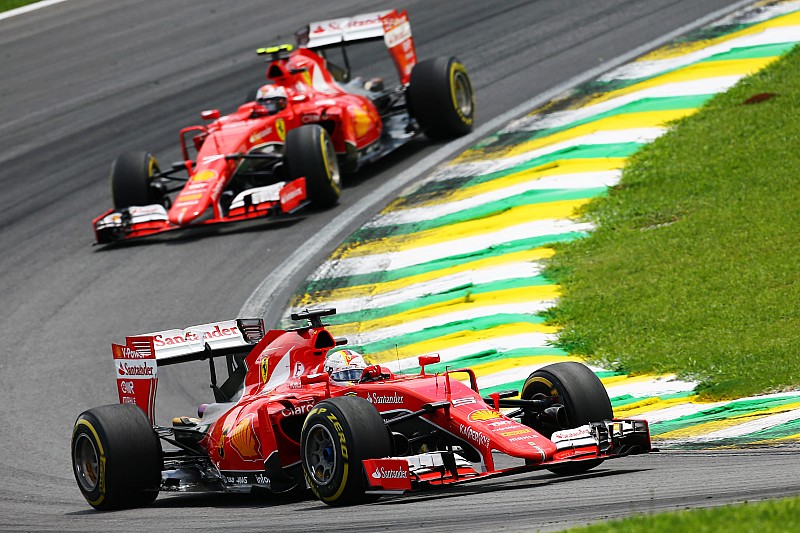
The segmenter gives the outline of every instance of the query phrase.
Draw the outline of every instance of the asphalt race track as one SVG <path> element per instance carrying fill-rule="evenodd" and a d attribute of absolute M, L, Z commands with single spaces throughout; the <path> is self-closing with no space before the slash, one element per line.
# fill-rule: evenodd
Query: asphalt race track
<path fill-rule="evenodd" d="M 422 140 L 346 181 L 340 206 L 280 225 L 231 229 L 114 248 L 92 247 L 91 219 L 111 205 L 107 171 L 114 156 L 125 150 L 150 149 L 165 166 L 178 158 L 178 129 L 199 122 L 199 111 L 212 107 L 230 113 L 263 78 L 264 65 L 254 52 L 256 47 L 291 41 L 293 31 L 307 22 L 392 7 L 408 8 L 419 56 L 457 55 L 469 69 L 477 94 L 478 126 L 545 91 L 712 12 L 736 3 L 732 0 L 614 0 L 401 1 L 393 5 L 362 0 L 276 2 L 189 0 L 158 2 L 72 0 L 0 22 L 0 366 L 2 453 L 0 457 L 0 530 L 160 531 L 165 529 L 302 531 L 322 528 L 355 531 L 396 530 L 479 531 L 555 529 L 633 513 L 718 504 L 800 493 L 794 449 L 771 449 L 748 452 L 670 452 L 610 462 L 583 476 L 568 479 L 540 473 L 484 481 L 440 492 L 388 499 L 357 509 L 330 509 L 315 501 L 290 502 L 268 497 L 188 495 L 160 497 L 150 508 L 100 514 L 89 509 L 74 483 L 69 458 L 69 436 L 76 416 L 85 408 L 117 401 L 109 344 L 131 334 L 233 318 L 261 281 L 307 240 L 326 231 L 331 221 L 385 181 L 442 147 Z M 158 420 L 195 412 L 197 405 L 210 399 L 205 365 L 170 367 L 160 372 Z M 298 280 L 316 264 L 294 264 L 291 280 Z M 366 50 L 353 62 L 369 66 L 380 57 Z M 316 262 L 337 245 L 335 234 L 328 247 L 315 256 Z"/>

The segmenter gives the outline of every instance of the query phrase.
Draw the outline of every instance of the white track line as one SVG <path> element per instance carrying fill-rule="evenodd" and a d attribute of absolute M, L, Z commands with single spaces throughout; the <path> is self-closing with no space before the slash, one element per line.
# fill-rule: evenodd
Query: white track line
<path fill-rule="evenodd" d="M 65 0 L 45 0 L 17 8 L 1 13 L 0 14 L 0 20 L 11 18 L 23 14 L 64 2 Z"/>

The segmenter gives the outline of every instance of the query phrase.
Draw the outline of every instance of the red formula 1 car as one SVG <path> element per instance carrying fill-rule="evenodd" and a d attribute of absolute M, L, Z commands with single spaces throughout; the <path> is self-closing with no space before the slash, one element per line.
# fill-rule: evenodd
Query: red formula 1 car
<path fill-rule="evenodd" d="M 340 193 L 340 171 L 353 172 L 366 163 L 383 156 L 422 133 L 437 139 L 467 134 L 472 129 L 475 105 L 467 69 L 454 57 L 444 57 L 418 62 L 406 12 L 391 11 L 313 23 L 297 34 L 299 49 L 287 44 L 258 50 L 270 62 L 266 74 L 270 82 L 248 97 L 248 102 L 226 117 L 217 110 L 202 111 L 201 116 L 210 123 L 187 127 L 179 131 L 183 160 L 163 171 L 149 152 L 122 153 L 112 165 L 110 178 L 114 207 L 93 220 L 96 243 L 111 243 L 182 228 L 265 217 L 288 216 L 310 203 L 325 207 L 337 203 Z M 399 74 L 399 85 L 387 88 L 380 79 L 351 79 L 346 44 L 383 38 Z M 340 49 L 345 67 L 341 67 L 325 59 L 330 49 Z"/>
<path fill-rule="evenodd" d="M 385 366 L 373 365 L 343 376 L 324 371 L 326 356 L 345 340 L 333 338 L 320 320 L 334 309 L 299 312 L 291 318 L 311 323 L 298 329 L 265 331 L 261 319 L 242 319 L 130 337 L 124 345 L 113 345 L 120 403 L 87 410 L 78 417 L 71 440 L 74 474 L 86 500 L 97 509 L 141 506 L 152 502 L 160 491 L 190 492 L 194 491 L 247 492 L 261 489 L 278 492 L 311 490 L 321 501 L 334 506 L 368 502 L 380 496 L 483 479 L 487 477 L 543 469 L 566 475 L 587 471 L 607 459 L 652 451 L 647 421 L 614 419 L 607 392 L 595 374 L 580 363 L 558 363 L 541 368 L 528 377 L 521 392 L 510 391 L 481 395 L 474 372 L 463 367 L 430 373 L 425 369 L 439 362 L 439 355 L 419 356 L 419 373 L 397 375 Z M 208 359 L 215 402 L 201 406 L 199 417 L 177 417 L 170 426 L 154 425 L 157 372 L 161 366 Z M 519 467 L 496 468 L 493 451 L 520 459 Z M 224 358 L 228 377 L 218 385 L 215 358 Z"/>

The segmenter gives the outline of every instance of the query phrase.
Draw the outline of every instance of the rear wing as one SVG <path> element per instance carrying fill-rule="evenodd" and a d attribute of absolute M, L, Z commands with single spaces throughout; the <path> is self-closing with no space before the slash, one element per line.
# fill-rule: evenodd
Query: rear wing
<path fill-rule="evenodd" d="M 183 329 L 172 329 L 136 336 L 138 337 L 153 337 L 155 356 L 159 367 L 181 363 L 188 361 L 199 360 L 231 354 L 248 350 L 262 338 L 265 333 L 263 319 L 236 319 L 193 326 Z"/>
<path fill-rule="evenodd" d="M 393 12 L 391 11 L 382 11 L 349 17 L 313 22 L 296 33 L 298 45 L 313 49 L 319 49 L 348 42 L 378 39 L 384 37 L 384 29 L 381 18 Z"/>
<path fill-rule="evenodd" d="M 408 84 L 410 77 L 410 73 L 417 61 L 407 11 L 390 10 L 359 15 L 351 17 L 326 20 L 311 23 L 297 32 L 296 37 L 299 46 L 311 49 L 327 49 L 335 46 L 344 47 L 347 43 L 383 39 L 397 68 L 402 85 Z"/>
<path fill-rule="evenodd" d="M 266 334 L 263 319 L 237 319 L 194 326 L 183 329 L 174 329 L 127 337 L 125 345 L 112 344 L 120 403 L 131 403 L 140 407 L 150 417 L 151 423 L 155 423 L 155 402 L 158 367 L 196 360 L 210 359 L 212 371 L 212 387 L 216 387 L 213 365 L 213 357 L 232 355 L 248 351 Z"/>

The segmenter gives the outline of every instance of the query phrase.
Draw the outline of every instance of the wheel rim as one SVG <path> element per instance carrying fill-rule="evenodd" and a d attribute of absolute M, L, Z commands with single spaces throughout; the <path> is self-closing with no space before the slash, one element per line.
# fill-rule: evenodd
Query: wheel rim
<path fill-rule="evenodd" d="M 337 187 L 340 186 L 341 180 L 338 164 L 336 153 L 332 142 L 327 135 L 324 143 L 325 159 L 330 177 L 331 181 L 336 184 Z"/>
<path fill-rule="evenodd" d="M 88 492 L 94 491 L 98 487 L 100 473 L 98 453 L 94 443 L 86 434 L 79 434 L 74 445 L 74 466 L 77 478 L 81 488 Z"/>
<path fill-rule="evenodd" d="M 460 112 L 464 116 L 469 117 L 472 115 L 473 107 L 471 86 L 467 76 L 463 72 L 456 70 L 453 74 L 453 90 L 455 97 L 455 102 Z"/>
<path fill-rule="evenodd" d="M 334 440 L 331 434 L 327 428 L 321 425 L 317 424 L 309 431 L 304 448 L 304 460 L 307 471 L 317 485 L 327 485 L 332 481 L 335 473 L 336 465 L 336 455 L 334 449 Z"/>

